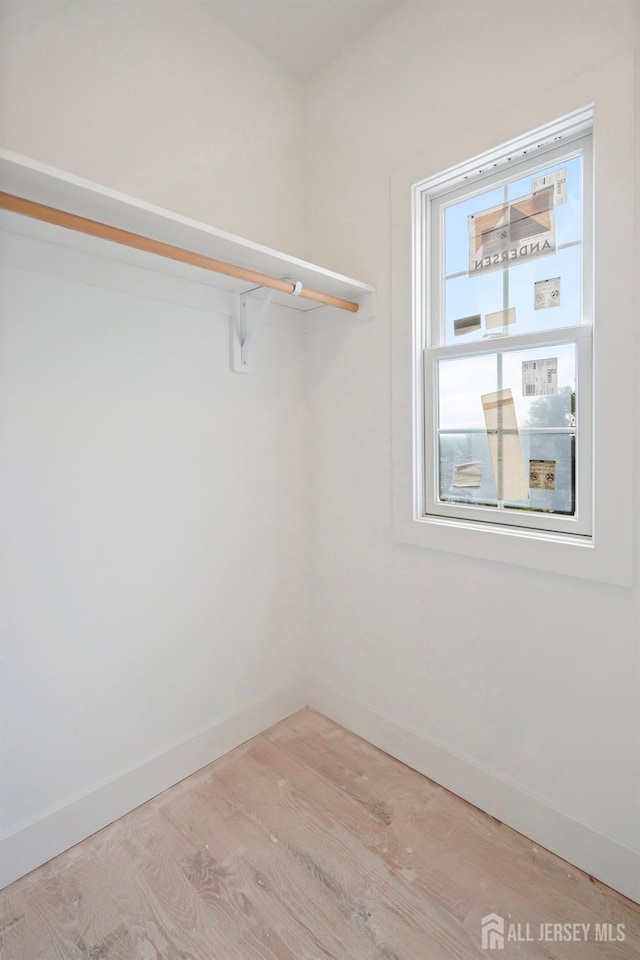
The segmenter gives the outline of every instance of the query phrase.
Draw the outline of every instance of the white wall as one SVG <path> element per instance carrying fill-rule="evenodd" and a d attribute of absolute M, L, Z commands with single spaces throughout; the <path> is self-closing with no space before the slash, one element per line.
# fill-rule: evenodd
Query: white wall
<path fill-rule="evenodd" d="M 2 760 L 1 886 L 215 756 L 307 702 L 299 681 L 308 669 L 306 455 L 303 322 L 289 309 L 272 307 L 255 340 L 252 375 L 233 375 L 229 363 L 229 296 L 203 285 L 10 234 L 3 239 L 0 285 L 2 327 L 1 506 L 0 523 L 3 577 Z M 0 7 L 3 60 L 2 146 L 235 232 L 301 253 L 299 91 L 296 83 L 211 18 L 202 3 L 11 2 Z"/>
<path fill-rule="evenodd" d="M 228 297 L 199 285 L 6 233 L 3 238 L 0 280 L 2 322 L 2 449 L 0 535 L 3 550 L 2 787 L 2 835 L 10 836 L 112 781 L 208 730 L 213 743 L 199 765 L 215 755 L 215 726 L 256 703 L 284 694 L 306 674 L 308 657 L 305 415 L 301 325 L 288 309 L 273 307 L 255 339 L 252 375 L 242 376 L 230 372 Z M 156 792 L 153 777 L 133 798 L 132 806 Z M 171 782 L 170 763 L 158 780 L 163 788 Z M 243 738 L 259 731 L 249 723 Z"/>
<path fill-rule="evenodd" d="M 301 89 L 295 81 L 212 16 L 205 3 L 189 0 L 0 0 L 0 141 L 5 148 L 240 235 L 300 256 L 302 237 L 301 199 L 302 183 Z"/>
<path fill-rule="evenodd" d="M 586 826 L 581 836 L 605 837 L 616 857 L 637 871 L 640 846 L 638 735 L 640 728 L 639 650 L 639 586 L 625 589 L 402 545 L 392 540 L 391 491 L 391 324 L 390 297 L 390 180 L 416 154 L 442 158 L 443 167 L 464 160 L 536 126 L 523 117 L 521 107 L 535 92 L 547 105 L 537 124 L 555 118 L 554 88 L 595 64 L 631 50 L 640 37 L 636 2 L 541 2 L 534 5 L 507 0 L 444 2 L 410 3 L 312 81 L 308 90 L 307 205 L 311 257 L 373 282 L 378 289 L 379 314 L 371 324 L 314 325 L 309 345 L 313 496 L 312 614 L 317 634 L 319 686 L 314 702 L 376 739 L 377 717 L 389 722 L 385 746 L 402 742 L 390 729 L 409 731 L 428 760 L 423 766 L 435 776 L 460 762 L 467 772 L 449 783 L 467 782 L 470 799 L 491 804 L 490 779 L 495 785 L 494 815 L 502 788 L 509 787 L 523 808 L 529 799 L 559 815 L 567 830 Z M 615 866 L 604 878 L 616 883 Z"/>

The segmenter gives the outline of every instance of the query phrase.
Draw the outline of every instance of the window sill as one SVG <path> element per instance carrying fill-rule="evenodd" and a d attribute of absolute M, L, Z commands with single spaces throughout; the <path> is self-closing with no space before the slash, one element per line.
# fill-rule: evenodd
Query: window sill
<path fill-rule="evenodd" d="M 395 519 L 394 528 L 394 539 L 399 542 L 429 549 L 585 579 L 625 586 L 632 584 L 630 558 L 620 554 L 613 558 L 606 556 L 603 550 L 597 550 L 594 537 L 569 535 L 469 521 L 436 517 L 422 517 L 406 520 Z"/>

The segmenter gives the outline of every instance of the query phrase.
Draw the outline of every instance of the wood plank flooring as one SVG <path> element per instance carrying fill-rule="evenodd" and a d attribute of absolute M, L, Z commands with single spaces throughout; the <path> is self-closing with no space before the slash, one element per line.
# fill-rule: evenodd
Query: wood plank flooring
<path fill-rule="evenodd" d="M 570 960 L 637 960 L 640 956 L 640 907 L 308 708 L 270 729 L 29 875 L 0 893 L 0 959 L 5 960 L 441 960 L 489 957 Z M 481 949 L 481 919 L 494 912 L 530 941 L 507 941 L 500 952 Z M 586 942 L 539 941 L 540 924 L 591 924 Z M 595 924 L 601 924 L 624 925 L 625 941 L 595 942 Z"/>

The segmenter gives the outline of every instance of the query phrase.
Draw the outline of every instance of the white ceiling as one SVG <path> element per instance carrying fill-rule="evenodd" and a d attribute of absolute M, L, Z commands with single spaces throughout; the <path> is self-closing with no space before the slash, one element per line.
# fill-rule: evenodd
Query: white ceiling
<path fill-rule="evenodd" d="M 276 61 L 294 76 L 306 80 L 325 64 L 333 59 L 352 42 L 378 21 L 400 6 L 402 0 L 205 0 L 207 6 L 217 18 L 233 29 L 263 53 Z"/>

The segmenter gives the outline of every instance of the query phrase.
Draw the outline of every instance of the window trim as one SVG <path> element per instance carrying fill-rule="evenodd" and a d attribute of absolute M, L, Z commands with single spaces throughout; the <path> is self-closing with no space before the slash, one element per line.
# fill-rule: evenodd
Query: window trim
<path fill-rule="evenodd" d="M 410 160 L 392 177 L 392 462 L 394 539 L 405 544 L 624 586 L 633 583 L 634 358 L 633 345 L 634 278 L 634 57 L 626 55 L 511 106 L 499 113 L 433 142 L 428 153 Z M 455 170 L 456 155 L 472 155 L 472 143 L 482 147 L 490 140 L 506 144 L 497 153 L 528 137 L 512 137 L 522 128 L 549 130 L 540 121 L 563 114 L 558 125 L 592 107 L 594 111 L 594 259 L 595 265 L 594 316 L 602 321 L 594 329 L 594 445 L 591 458 L 599 463 L 593 491 L 594 512 L 592 537 L 577 537 L 420 515 L 416 460 L 423 455 L 419 408 L 422 371 L 422 332 L 413 321 L 412 252 L 419 218 L 413 217 L 413 186 L 439 170 Z M 615 318 L 615 336 L 611 333 L 610 318 Z"/>

